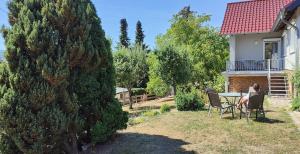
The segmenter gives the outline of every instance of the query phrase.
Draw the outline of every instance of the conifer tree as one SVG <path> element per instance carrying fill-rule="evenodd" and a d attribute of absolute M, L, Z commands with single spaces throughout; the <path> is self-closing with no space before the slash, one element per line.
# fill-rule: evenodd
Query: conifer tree
<path fill-rule="evenodd" d="M 144 32 L 142 28 L 142 24 L 139 20 L 136 25 L 136 36 L 135 43 L 138 44 L 142 45 L 144 43 L 144 39 L 145 37 Z"/>
<path fill-rule="evenodd" d="M 119 45 L 122 47 L 128 48 L 130 45 L 130 40 L 128 36 L 128 24 L 126 19 L 124 18 L 125 19 L 121 19 L 120 22 L 120 32 L 121 32 L 120 36 L 120 40 Z"/>
<path fill-rule="evenodd" d="M 0 134 L 0 153 L 78 153 L 77 145 L 92 142 L 96 143 L 104 141 L 119 129 L 126 128 L 127 114 L 122 111 L 120 103 L 114 99 L 115 89 L 114 71 L 110 46 L 101 27 L 100 20 L 96 15 L 96 11 L 90 0 L 30 0 L 26 1 L 12 0 L 8 2 L 9 12 L 9 22 L 11 27 L 3 30 L 6 46 L 5 61 L 0 66 Z"/>
<path fill-rule="evenodd" d="M 144 32 L 142 28 L 142 24 L 139 20 L 136 25 L 136 30 L 135 34 L 136 32 L 135 44 L 137 45 L 141 45 L 143 48 L 144 49 L 148 51 L 146 52 L 150 52 L 151 51 L 146 49 L 148 49 L 148 47 L 145 43 L 144 45 L 144 40 L 145 36 Z"/>

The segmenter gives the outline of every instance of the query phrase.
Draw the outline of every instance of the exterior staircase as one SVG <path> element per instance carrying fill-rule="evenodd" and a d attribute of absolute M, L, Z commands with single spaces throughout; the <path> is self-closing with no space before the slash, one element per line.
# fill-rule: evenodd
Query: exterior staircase
<path fill-rule="evenodd" d="M 272 96 L 288 97 L 289 93 L 289 88 L 287 76 L 283 75 L 270 75 L 269 80 L 269 95 Z"/>

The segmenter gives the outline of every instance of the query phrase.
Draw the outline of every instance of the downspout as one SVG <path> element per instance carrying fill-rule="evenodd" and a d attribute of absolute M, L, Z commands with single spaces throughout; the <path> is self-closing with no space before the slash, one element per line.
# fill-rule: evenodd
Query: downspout
<path fill-rule="evenodd" d="M 284 10 L 280 12 L 280 18 L 283 23 L 290 26 L 296 30 L 297 34 L 297 42 L 295 46 L 296 46 L 295 62 L 295 67 L 297 71 L 299 68 L 299 52 L 300 36 L 300 32 L 299 28 L 288 21 L 284 18 L 285 14 L 285 10 Z"/>

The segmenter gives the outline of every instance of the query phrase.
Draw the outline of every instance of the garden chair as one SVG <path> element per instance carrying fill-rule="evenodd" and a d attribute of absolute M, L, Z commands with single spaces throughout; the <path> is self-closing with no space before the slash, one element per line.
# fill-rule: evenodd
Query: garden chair
<path fill-rule="evenodd" d="M 222 103 L 220 100 L 218 93 L 212 92 L 213 91 L 209 91 L 207 92 L 209 99 L 210 103 L 209 106 L 209 110 L 208 114 L 210 117 L 212 108 L 215 108 L 220 109 L 220 118 L 222 118 L 224 112 L 228 111 L 229 109 L 232 114 L 233 119 L 234 117 L 234 111 L 235 105 L 233 104 L 229 104 L 229 102 Z"/>
<path fill-rule="evenodd" d="M 247 122 L 248 122 L 252 111 L 255 110 L 256 112 L 256 121 L 258 117 L 258 114 L 259 112 L 263 114 L 263 117 L 265 117 L 264 106 L 263 108 L 264 96 L 265 96 L 263 92 L 258 92 L 260 93 L 250 93 L 250 95 L 248 105 L 245 105 L 245 113 L 247 118 Z M 241 105 L 240 112 L 240 119 L 241 119 L 243 111 L 243 107 Z"/>

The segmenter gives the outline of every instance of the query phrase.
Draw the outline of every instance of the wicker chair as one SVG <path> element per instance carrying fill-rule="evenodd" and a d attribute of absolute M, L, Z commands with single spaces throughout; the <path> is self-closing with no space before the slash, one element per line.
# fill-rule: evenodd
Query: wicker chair
<path fill-rule="evenodd" d="M 224 117 L 223 116 L 223 113 L 227 111 L 227 109 L 228 111 L 229 109 L 232 114 L 233 119 L 234 117 L 234 111 L 235 105 L 233 104 L 229 104 L 229 102 L 222 103 L 220 100 L 218 93 L 216 93 L 212 91 L 208 91 L 207 93 L 209 98 L 210 103 L 209 106 L 209 110 L 208 115 L 211 116 L 211 112 L 212 108 L 215 108 L 220 109 L 220 118 Z"/>
<path fill-rule="evenodd" d="M 265 96 L 263 92 L 258 92 L 260 93 L 250 93 L 250 95 L 248 105 L 245 105 L 245 112 L 247 119 L 248 122 L 252 111 L 255 110 L 256 112 L 256 119 L 258 118 L 258 114 L 259 112 L 263 114 L 263 117 L 265 117 L 264 106 L 263 108 L 264 96 Z M 240 112 L 240 119 L 241 119 L 243 111 L 242 111 L 243 109 L 241 105 Z"/>

